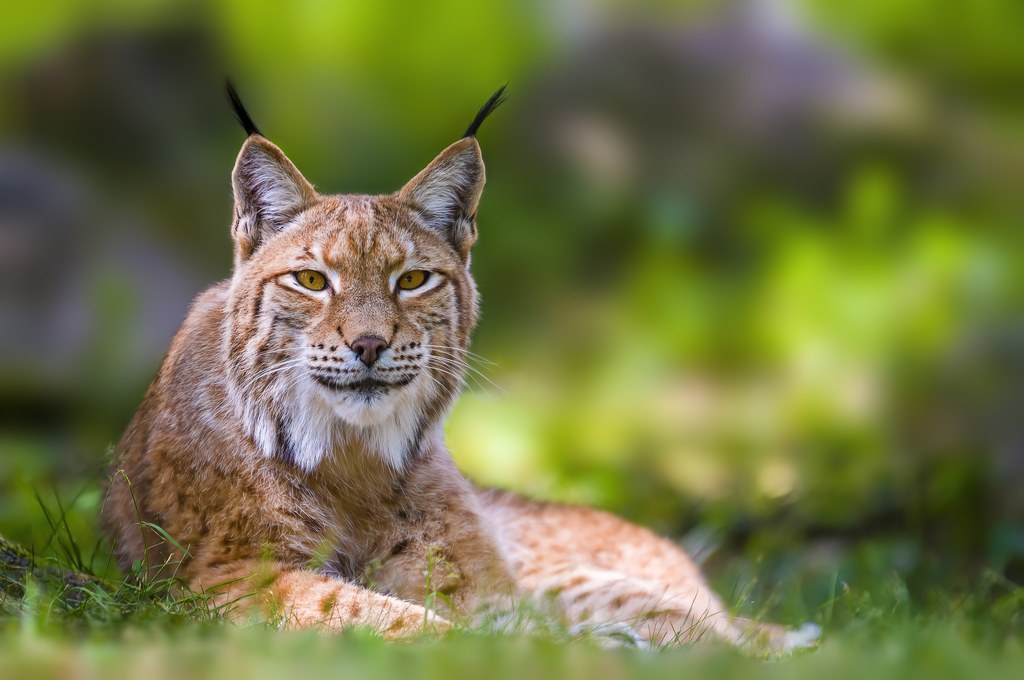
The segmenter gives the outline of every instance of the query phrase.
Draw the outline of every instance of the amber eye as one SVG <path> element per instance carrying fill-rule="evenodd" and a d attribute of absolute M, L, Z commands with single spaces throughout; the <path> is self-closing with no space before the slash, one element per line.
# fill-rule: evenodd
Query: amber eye
<path fill-rule="evenodd" d="M 320 291 L 324 289 L 326 285 L 326 278 L 322 273 L 312 270 L 302 270 L 294 274 L 295 277 L 299 284 L 308 289 L 315 291 Z"/>
<path fill-rule="evenodd" d="M 423 270 L 411 270 L 399 276 L 398 283 L 398 287 L 402 290 L 413 290 L 419 288 L 428 280 L 430 273 Z"/>

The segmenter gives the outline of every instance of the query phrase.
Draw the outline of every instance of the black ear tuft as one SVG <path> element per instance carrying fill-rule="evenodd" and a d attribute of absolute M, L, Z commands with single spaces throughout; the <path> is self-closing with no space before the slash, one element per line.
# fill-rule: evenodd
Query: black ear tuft
<path fill-rule="evenodd" d="M 462 138 L 475 137 L 480 126 L 488 116 L 506 100 L 504 93 L 508 83 L 506 83 L 495 92 L 480 109 L 465 132 Z"/>
<path fill-rule="evenodd" d="M 262 135 L 241 101 L 237 91 L 230 80 L 228 78 L 225 82 L 226 91 L 237 119 L 249 136 L 254 135 Z"/>

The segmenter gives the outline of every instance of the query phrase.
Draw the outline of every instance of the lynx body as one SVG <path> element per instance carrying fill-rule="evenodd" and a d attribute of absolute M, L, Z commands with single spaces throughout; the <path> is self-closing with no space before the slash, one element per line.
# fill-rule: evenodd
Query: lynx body
<path fill-rule="evenodd" d="M 456 468 L 443 442 L 444 419 L 458 394 L 479 302 L 468 265 L 485 173 L 475 129 L 499 101 L 497 93 L 467 131 L 394 195 L 319 195 L 278 148 L 261 135 L 236 101 L 237 110 L 249 134 L 233 171 L 235 267 L 232 276 L 198 296 L 119 446 L 103 515 L 123 567 L 135 565 L 147 579 L 172 573 L 245 616 L 260 611 L 297 627 L 366 625 L 388 636 L 404 636 L 479 611 L 484 605 L 524 598 L 549 607 L 569 625 L 621 625 L 653 645 L 697 639 L 707 632 L 736 644 L 754 635 L 784 645 L 784 631 L 732 619 L 706 585 L 694 563 L 673 544 L 613 516 L 590 509 L 532 502 L 510 493 L 476 489 Z"/>

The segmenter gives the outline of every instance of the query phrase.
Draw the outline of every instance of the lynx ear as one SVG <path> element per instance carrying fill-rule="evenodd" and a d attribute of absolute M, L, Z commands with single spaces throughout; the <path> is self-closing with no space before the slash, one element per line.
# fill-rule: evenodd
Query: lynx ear
<path fill-rule="evenodd" d="M 420 211 L 427 226 L 443 234 L 464 259 L 468 258 L 469 250 L 476 238 L 475 220 L 477 207 L 485 181 L 484 166 L 479 146 L 474 137 L 466 137 L 449 146 L 399 191 L 399 198 L 415 207 Z"/>
<path fill-rule="evenodd" d="M 258 134 L 251 134 L 241 149 L 232 174 L 235 212 L 232 234 L 235 244 L 235 259 L 236 265 L 247 259 L 268 238 L 283 229 L 292 218 L 315 202 L 317 198 L 315 190 L 277 146 Z"/>

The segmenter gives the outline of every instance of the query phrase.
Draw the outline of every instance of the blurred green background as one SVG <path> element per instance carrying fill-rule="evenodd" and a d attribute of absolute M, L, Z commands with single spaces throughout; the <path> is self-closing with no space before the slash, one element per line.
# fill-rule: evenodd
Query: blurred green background
<path fill-rule="evenodd" d="M 539 497 L 597 505 L 676 537 L 702 560 L 728 601 L 788 622 L 831 617 L 836 596 L 885 584 L 894 608 L 975 594 L 1010 608 L 1005 620 L 1022 623 L 1019 583 L 1024 579 L 1024 230 L 1024 40 L 1024 6 L 1016 0 L 834 0 L 649 3 L 519 0 L 489 3 L 143 2 L 40 3 L 8 7 L 0 36 L 0 532 L 45 554 L 59 544 L 43 514 L 67 512 L 74 536 L 93 554 L 106 453 L 134 412 L 194 294 L 230 273 L 230 170 L 243 137 L 223 99 L 223 78 L 231 74 L 259 125 L 323 192 L 376 193 L 394 191 L 459 134 L 487 95 L 508 80 L 510 99 L 479 134 L 489 172 L 472 266 L 485 302 L 474 351 L 485 357 L 447 428 L 454 457 L 472 478 Z"/>

